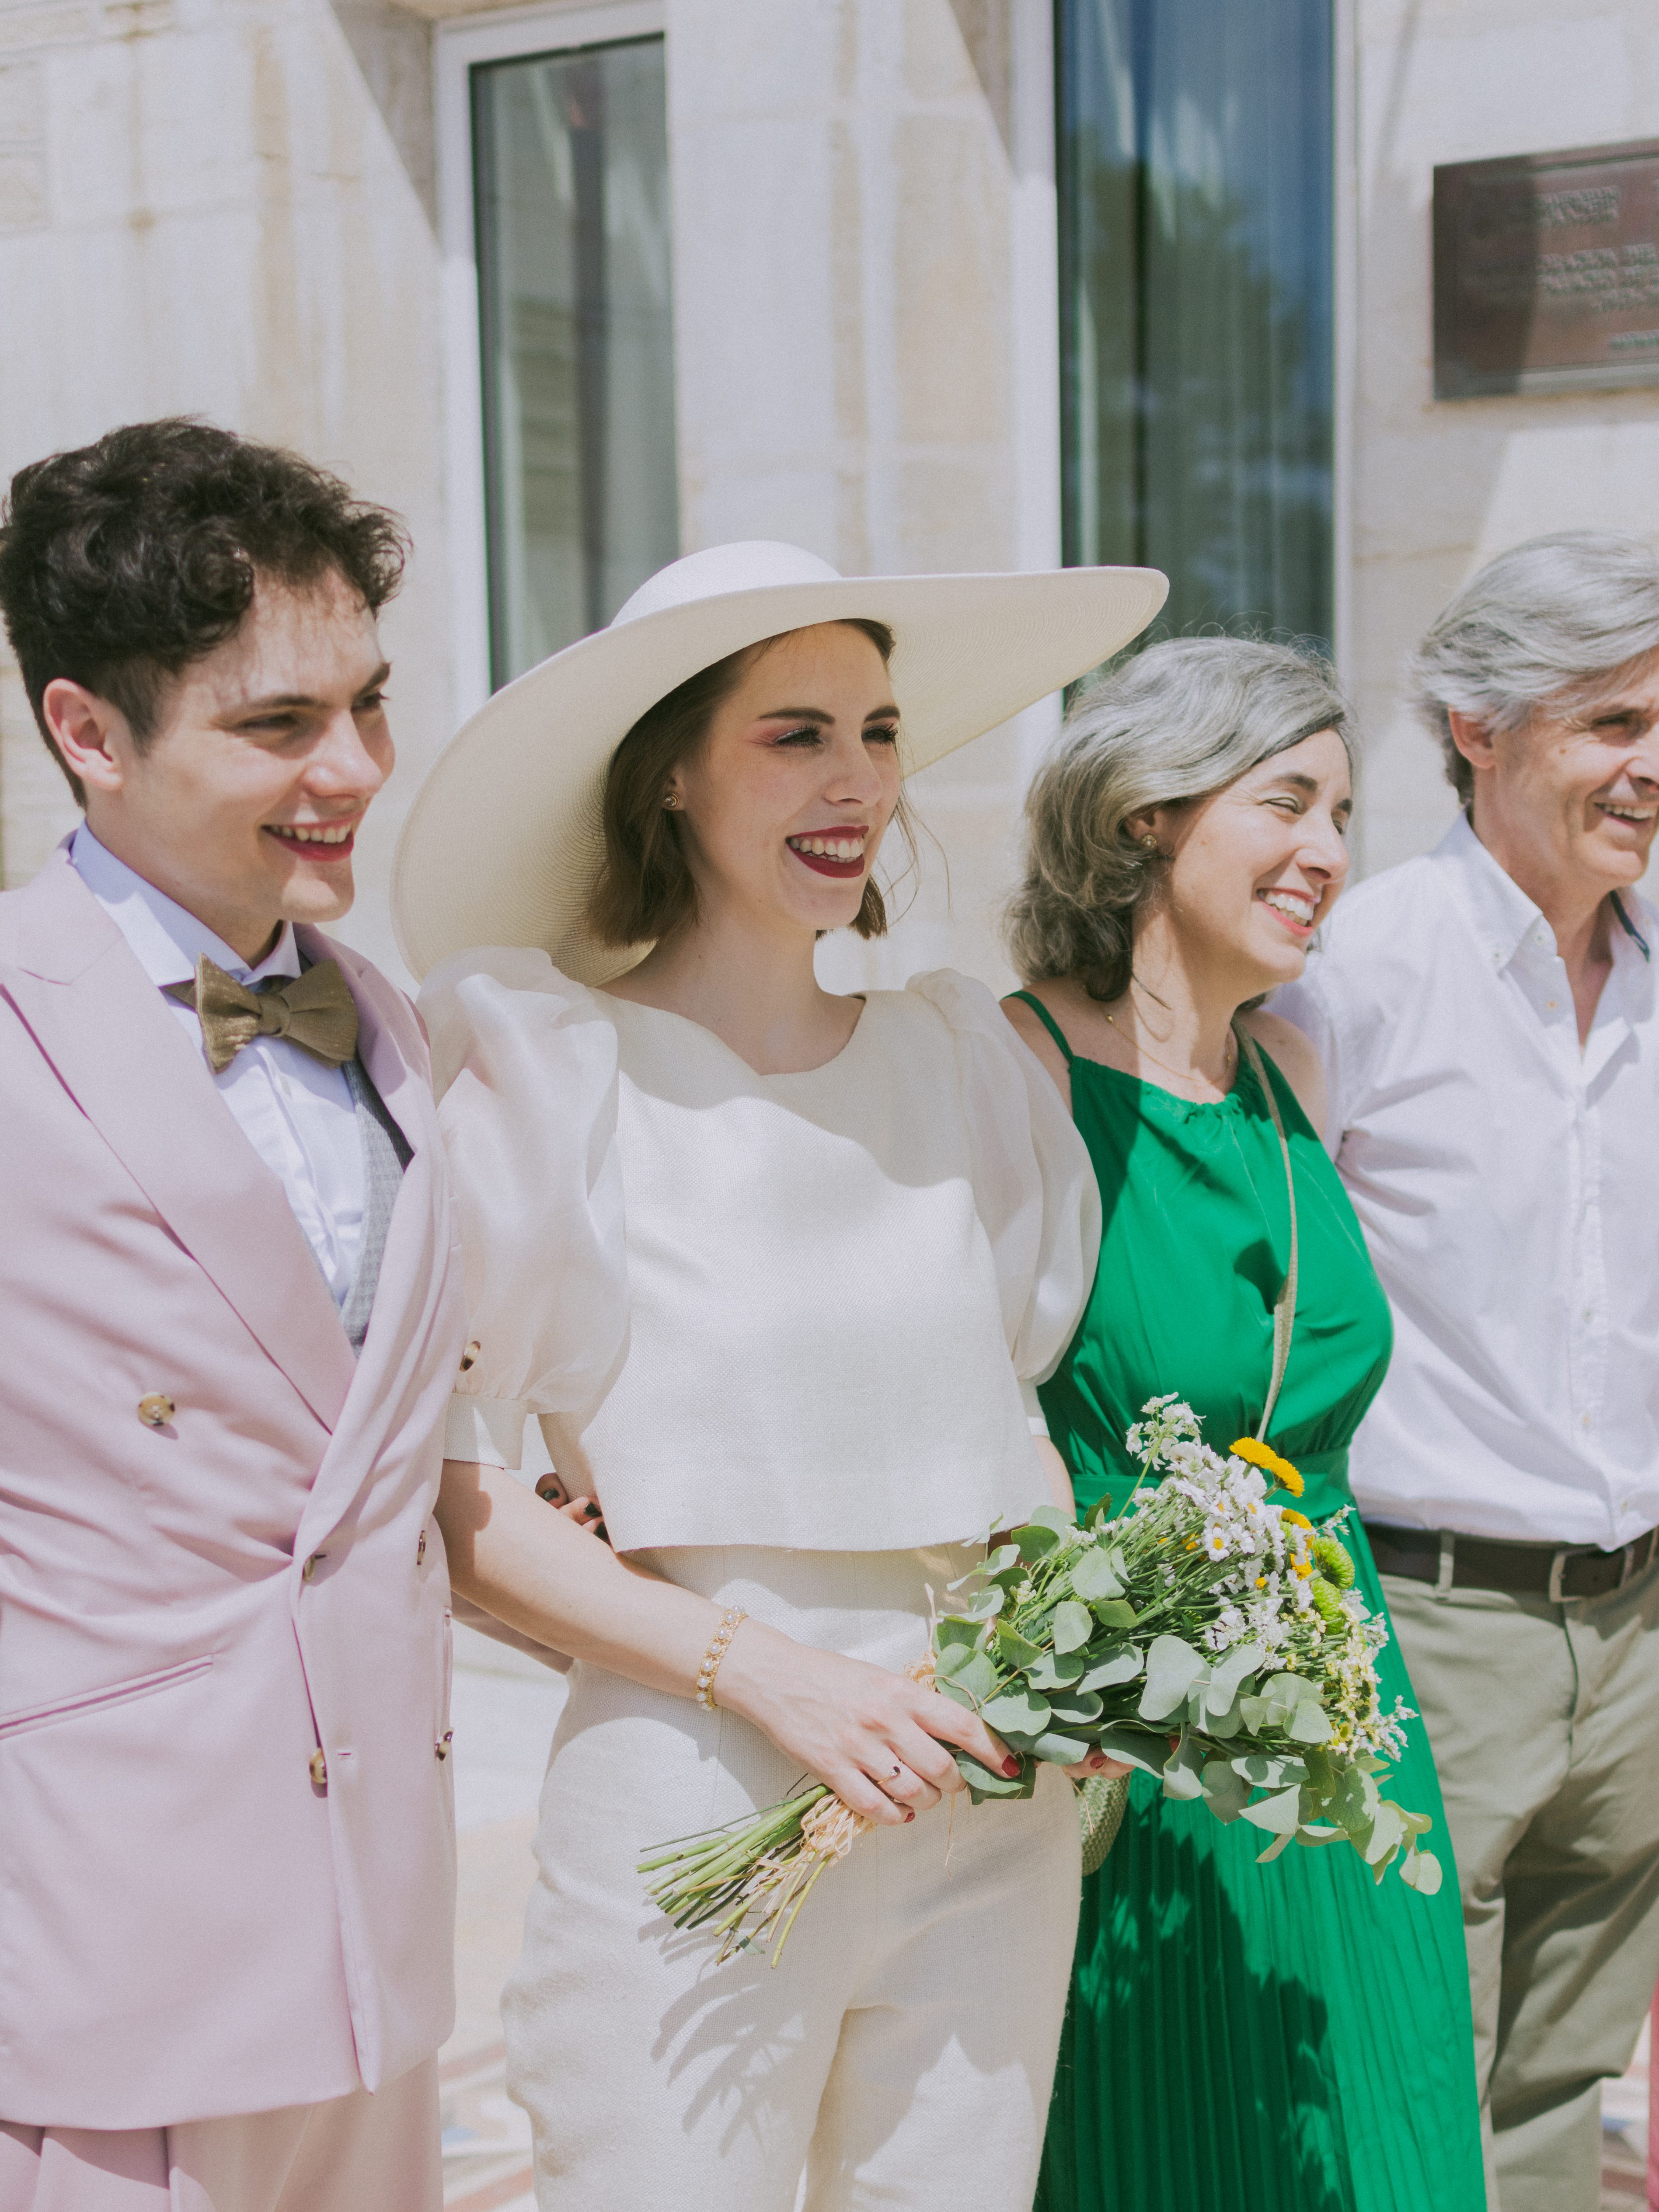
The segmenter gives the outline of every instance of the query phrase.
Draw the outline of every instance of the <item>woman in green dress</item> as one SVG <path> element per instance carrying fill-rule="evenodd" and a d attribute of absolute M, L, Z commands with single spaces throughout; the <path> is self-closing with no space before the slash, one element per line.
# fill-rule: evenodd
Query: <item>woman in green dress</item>
<path fill-rule="evenodd" d="M 1006 1003 L 1010 1018 L 1067 1096 L 1100 1182 L 1106 1225 L 1093 1297 L 1060 1367 L 1039 1393 L 1051 1436 L 1071 1468 L 1080 1512 L 1107 1492 L 1121 1505 L 1134 1480 L 1124 1433 L 1152 1395 L 1177 1393 L 1220 1449 L 1257 1430 L 1273 1373 L 1273 1310 L 1290 1267 L 1291 1218 L 1285 1158 L 1257 1068 L 1270 1080 L 1288 1148 L 1298 1244 L 1293 1336 L 1267 1434 L 1304 1476 L 1300 1507 L 1317 1522 L 1351 1504 L 1346 1449 L 1387 1368 L 1390 1317 L 1352 1208 L 1319 1139 L 1323 1089 L 1312 1048 L 1282 1018 L 1241 1009 L 1302 972 L 1310 941 L 1346 880 L 1351 764 L 1343 701 L 1322 665 L 1279 647 L 1209 639 L 1152 647 L 1077 707 L 1029 799 L 1029 869 L 1011 914 L 1013 956 L 1030 988 Z M 1044 2154 L 1042 2212 L 1484 2212 L 1486 2196 L 1459 1893 L 1429 1743 L 1415 1717 L 1389 1795 L 1430 1815 L 1444 1881 L 1432 1897 L 1372 1875 L 1347 1844 L 1291 1850 L 1261 1867 L 1262 1831 L 1172 1798 L 1138 1772 L 1117 1843 L 1085 1889 L 1072 1996 Z M 1383 1597 L 1357 1512 L 1340 1528 L 1367 1606 L 1386 1620 Z M 1386 1703 L 1415 1701 L 1396 1646 L 1378 1661 Z"/>

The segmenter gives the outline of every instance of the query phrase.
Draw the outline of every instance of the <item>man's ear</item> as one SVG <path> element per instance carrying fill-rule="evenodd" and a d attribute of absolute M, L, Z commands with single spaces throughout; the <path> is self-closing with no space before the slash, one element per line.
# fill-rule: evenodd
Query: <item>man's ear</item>
<path fill-rule="evenodd" d="M 53 678 L 44 689 L 40 708 L 51 739 L 70 775 L 84 787 L 112 794 L 121 791 L 125 781 L 124 760 L 131 758 L 134 748 L 125 718 L 109 702 L 68 678 Z"/>
<path fill-rule="evenodd" d="M 1492 740 L 1486 726 L 1477 718 L 1458 709 L 1447 708 L 1448 722 L 1452 740 L 1460 754 L 1477 770 L 1492 768 L 1496 762 Z"/>

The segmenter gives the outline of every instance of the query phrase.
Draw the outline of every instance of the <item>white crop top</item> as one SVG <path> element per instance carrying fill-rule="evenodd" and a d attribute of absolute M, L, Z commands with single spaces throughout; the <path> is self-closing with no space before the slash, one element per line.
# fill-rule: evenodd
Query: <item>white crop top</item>
<path fill-rule="evenodd" d="M 700 1024 L 573 984 L 539 951 L 488 948 L 444 963 L 421 994 L 461 1223 L 475 1358 L 452 1406 L 446 1455 L 517 1467 L 526 1414 L 536 1413 L 566 1484 L 597 1496 L 617 1549 L 745 1545 L 830 1550 L 909 1549 L 976 1538 L 1027 1513 L 1049 1494 L 1028 1429 L 1020 1383 L 1053 1371 L 1083 1311 L 1099 1249 L 1100 1200 L 1086 1152 L 1052 1084 L 983 986 L 945 970 L 869 996 L 849 1042 L 834 1060 L 811 1073 L 761 1076 Z"/>

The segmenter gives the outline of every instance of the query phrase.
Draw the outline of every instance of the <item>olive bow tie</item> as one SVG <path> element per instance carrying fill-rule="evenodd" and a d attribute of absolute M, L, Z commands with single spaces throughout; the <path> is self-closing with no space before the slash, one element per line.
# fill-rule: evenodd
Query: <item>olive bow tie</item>
<path fill-rule="evenodd" d="M 243 1046 L 259 1036 L 283 1036 L 328 1065 L 338 1066 L 354 1056 L 359 1020 L 354 999 L 337 961 L 319 962 L 296 978 L 270 978 L 253 989 L 242 985 L 204 955 L 198 957 L 195 981 L 169 987 L 169 994 L 194 1007 L 200 1019 L 207 1059 L 215 1073 L 223 1072 Z"/>

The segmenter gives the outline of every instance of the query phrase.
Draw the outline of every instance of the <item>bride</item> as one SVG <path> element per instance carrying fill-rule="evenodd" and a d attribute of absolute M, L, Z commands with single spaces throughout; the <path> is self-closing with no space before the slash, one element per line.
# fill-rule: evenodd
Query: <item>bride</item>
<path fill-rule="evenodd" d="M 927 1647 L 930 1608 L 981 1555 L 986 1534 L 1071 1494 L 1031 1389 L 1060 1360 L 1091 1287 L 1100 1214 L 1086 1156 L 1054 1087 L 981 986 L 948 972 L 852 998 L 818 987 L 813 950 L 829 929 L 884 930 L 877 854 L 902 811 L 902 777 L 1107 657 L 1155 611 L 1163 580 L 1138 572 L 848 580 L 795 548 L 757 544 L 694 555 L 653 578 L 612 624 L 500 693 L 458 738 L 419 796 L 398 857 L 398 923 L 423 990 L 465 1254 L 472 1339 L 452 1414 L 439 1516 L 456 1592 L 574 1665 L 545 1782 L 525 1950 L 504 1999 L 511 2092 L 531 2112 L 542 2212 L 617 2205 L 788 2212 L 879 2202 L 1022 2212 L 1030 2202 L 1066 1996 L 1079 1897 L 1079 1820 L 1065 1777 L 1042 1767 L 1031 1801 L 967 1804 L 957 1758 L 1018 1771 L 977 1717 L 906 1674 Z M 710 1945 L 654 1916 L 635 1865 L 645 1848 L 779 1799 L 812 1775 L 874 1826 L 817 1889 L 778 1973 L 756 1955 L 715 1968 Z M 540 1418 L 563 1504 L 551 1511 L 514 1476 L 526 1416 Z"/>

